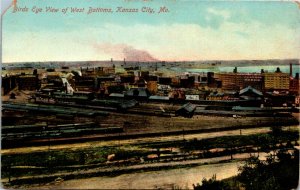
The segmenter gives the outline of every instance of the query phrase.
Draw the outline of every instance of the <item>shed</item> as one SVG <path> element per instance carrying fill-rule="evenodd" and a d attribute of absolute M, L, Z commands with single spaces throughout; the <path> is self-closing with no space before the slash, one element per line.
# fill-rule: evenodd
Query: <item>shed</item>
<path fill-rule="evenodd" d="M 118 109 L 125 110 L 129 108 L 131 108 L 139 104 L 138 103 L 136 100 L 128 100 L 130 101 L 125 101 L 119 104 L 119 105 Z"/>
<path fill-rule="evenodd" d="M 129 98 L 142 99 L 148 99 L 148 96 L 149 98 L 151 94 L 150 93 L 147 88 L 133 88 L 129 89 L 128 91 L 126 91 L 124 96 L 128 98 L 129 96 Z"/>
<path fill-rule="evenodd" d="M 167 96 L 162 96 L 152 95 L 154 96 L 150 96 L 149 99 L 150 100 L 158 100 L 161 101 L 159 100 L 164 101 L 168 101 L 169 99 L 169 97 Z"/>
<path fill-rule="evenodd" d="M 261 99 L 263 95 L 262 92 L 261 92 L 250 86 L 249 86 L 245 88 L 241 90 L 240 90 L 239 94 L 240 98 L 248 100 L 259 100 Z"/>
<path fill-rule="evenodd" d="M 185 104 L 177 110 L 176 109 L 175 114 L 176 116 L 181 115 L 179 116 L 187 117 L 191 118 L 193 115 L 196 108 L 196 105 L 194 105 L 190 103 L 187 103 Z"/>

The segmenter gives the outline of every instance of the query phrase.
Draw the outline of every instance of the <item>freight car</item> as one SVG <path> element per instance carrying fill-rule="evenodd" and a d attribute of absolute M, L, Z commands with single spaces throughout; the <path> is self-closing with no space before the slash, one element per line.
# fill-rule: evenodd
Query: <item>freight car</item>
<path fill-rule="evenodd" d="M 4 126 L 0 127 L 2 128 L 2 134 L 13 133 L 31 132 L 40 132 L 44 130 L 47 126 L 46 124 L 36 124 L 34 125 L 25 125 L 9 126 Z"/>
<path fill-rule="evenodd" d="M 90 101 L 94 99 L 95 99 L 95 95 L 93 92 L 77 91 L 72 93 L 74 94 L 69 94 L 62 92 L 53 92 L 49 93 L 48 91 L 39 91 L 34 94 L 31 99 L 35 99 L 36 101 L 36 98 L 50 100 L 50 99 L 54 100 L 58 102 L 81 102 Z"/>
<path fill-rule="evenodd" d="M 19 104 L 3 103 L 2 105 L 3 109 L 8 110 L 21 110 L 32 111 L 40 113 L 62 114 L 74 115 L 91 117 L 92 116 L 106 116 L 109 114 L 106 112 L 101 111 L 85 110 L 87 109 L 71 108 L 62 106 L 52 105 L 48 105 L 28 104 Z"/>
<path fill-rule="evenodd" d="M 88 123 L 69 124 L 57 125 L 53 125 L 45 126 L 47 125 L 23 126 L 18 126 L 20 127 L 12 126 L 6 126 L 5 129 L 5 133 L 2 133 L 2 140 L 6 141 L 8 140 L 12 141 L 21 140 L 31 139 L 52 138 L 58 137 L 63 138 L 81 136 L 94 134 L 121 133 L 123 132 L 123 127 L 103 127 L 105 128 L 96 127 L 96 124 L 92 122 Z M 33 130 L 29 131 L 26 129 L 31 129 Z"/>

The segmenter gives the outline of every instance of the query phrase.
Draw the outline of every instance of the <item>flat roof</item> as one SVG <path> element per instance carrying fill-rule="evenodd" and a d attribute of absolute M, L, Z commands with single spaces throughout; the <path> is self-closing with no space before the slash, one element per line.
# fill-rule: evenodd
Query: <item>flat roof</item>
<path fill-rule="evenodd" d="M 153 95 L 155 96 L 150 96 L 149 99 L 156 100 L 154 99 L 159 100 L 169 100 L 169 97 L 167 96 L 159 96 Z"/>

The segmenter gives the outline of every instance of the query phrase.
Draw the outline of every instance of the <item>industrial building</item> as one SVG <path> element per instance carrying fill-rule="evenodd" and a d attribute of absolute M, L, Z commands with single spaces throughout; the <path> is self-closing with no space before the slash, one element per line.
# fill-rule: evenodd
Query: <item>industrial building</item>
<path fill-rule="evenodd" d="M 288 73 L 276 72 L 274 73 L 264 73 L 262 74 L 264 79 L 264 87 L 266 91 L 271 90 L 289 90 L 290 80 L 289 74 Z"/>
<path fill-rule="evenodd" d="M 222 88 L 223 90 L 227 90 L 238 91 L 248 86 L 251 86 L 259 90 L 262 90 L 263 86 L 263 79 L 260 73 L 216 73 L 214 78 L 218 78 L 221 82 L 222 80 Z"/>
<path fill-rule="evenodd" d="M 296 73 L 296 74 L 295 78 L 290 77 L 290 79 L 289 92 L 292 94 L 299 95 L 300 84 L 299 81 L 299 73 Z"/>
<path fill-rule="evenodd" d="M 39 86 L 39 81 L 37 75 L 21 75 L 17 78 L 18 84 L 18 89 L 21 90 L 37 90 Z"/>

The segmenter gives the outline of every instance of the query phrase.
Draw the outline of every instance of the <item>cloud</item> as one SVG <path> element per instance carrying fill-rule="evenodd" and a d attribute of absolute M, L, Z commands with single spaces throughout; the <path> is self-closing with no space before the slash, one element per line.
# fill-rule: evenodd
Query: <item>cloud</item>
<path fill-rule="evenodd" d="M 22 31 L 22 33 L 10 33 L 4 30 L 3 33 L 3 62 L 34 61 L 51 61 L 64 60 L 68 61 L 93 60 L 110 60 L 110 58 L 143 61 L 153 61 L 157 60 L 172 61 L 205 60 L 259 59 L 275 59 L 300 58 L 300 26 L 290 28 L 279 24 L 265 25 L 257 21 L 252 21 L 249 23 L 234 23 L 227 20 L 222 22 L 218 28 L 205 27 L 195 24 L 163 24 L 159 25 L 141 24 L 135 24 L 124 26 L 113 24 L 106 24 L 99 27 L 82 28 L 81 30 L 73 30 L 68 32 L 50 31 L 45 32 L 33 31 Z"/>
<path fill-rule="evenodd" d="M 209 27 L 205 27 L 195 24 L 150 25 L 140 24 L 129 26 L 110 25 L 105 28 L 110 30 L 110 35 L 114 37 L 113 41 L 116 43 L 121 41 L 134 47 L 141 47 L 152 53 L 157 59 L 169 61 L 217 59 L 273 59 L 300 58 L 299 49 L 300 36 L 297 34 L 300 28 L 290 28 L 280 25 L 265 25 L 257 21 L 253 21 L 250 23 L 233 23 L 228 20 L 223 22 L 217 30 Z M 119 35 L 121 32 L 122 36 Z"/>
<path fill-rule="evenodd" d="M 103 43 L 97 44 L 97 43 L 92 46 L 96 49 L 97 52 L 103 52 L 110 55 L 114 58 L 119 60 L 124 58 L 129 61 L 139 61 L 146 62 L 159 61 L 153 57 L 150 53 L 144 50 L 137 49 L 129 45 L 123 44 L 119 44 Z"/>
<path fill-rule="evenodd" d="M 213 8 L 209 7 L 211 8 L 206 9 L 208 10 L 206 11 L 212 15 L 216 16 L 220 16 L 224 18 L 225 20 L 230 18 L 230 12 L 226 10 L 224 10 Z"/>

